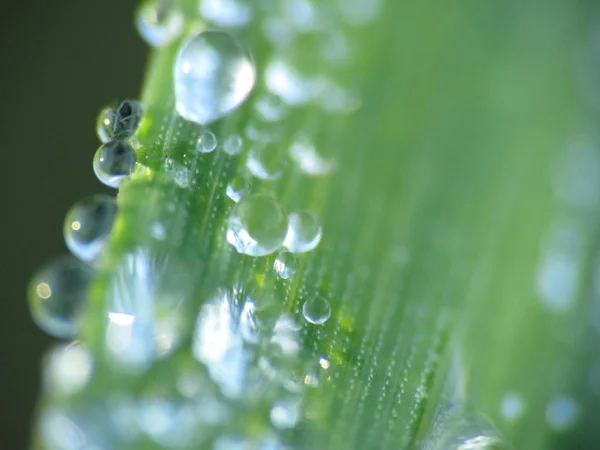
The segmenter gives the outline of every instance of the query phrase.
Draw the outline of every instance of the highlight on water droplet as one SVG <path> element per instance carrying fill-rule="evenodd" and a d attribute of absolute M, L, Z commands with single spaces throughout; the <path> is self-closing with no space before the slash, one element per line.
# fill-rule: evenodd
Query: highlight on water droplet
<path fill-rule="evenodd" d="M 179 51 L 174 68 L 174 74 L 176 105 L 177 111 L 184 119 L 204 125 L 214 121 L 226 115 L 241 105 L 247 97 L 255 84 L 255 69 L 249 53 L 238 40 L 228 33 L 222 31 L 208 30 L 195 35 L 186 40 Z"/>
<path fill-rule="evenodd" d="M 248 178 L 241 176 L 239 176 L 232 179 L 228 184 L 226 188 L 226 195 L 232 200 L 237 203 L 245 194 L 248 190 L 250 184 Z"/>
<path fill-rule="evenodd" d="M 257 178 L 268 181 L 274 180 L 280 177 L 286 165 L 285 153 L 277 143 L 273 142 L 266 143 L 260 142 L 255 144 L 248 150 L 248 157 L 246 161 L 246 167 L 251 174 Z"/>
<path fill-rule="evenodd" d="M 237 134 L 233 134 L 226 138 L 222 147 L 224 152 L 228 154 L 233 156 L 238 154 L 242 151 L 243 145 L 243 141 L 241 137 Z"/>
<path fill-rule="evenodd" d="M 75 336 L 79 329 L 79 316 L 86 299 L 88 286 L 93 276 L 93 271 L 89 266 L 69 254 L 56 258 L 38 270 L 31 279 L 28 288 L 28 298 L 30 310 L 34 320 L 41 329 L 50 335 L 60 338 L 69 338 Z"/>
<path fill-rule="evenodd" d="M 134 169 L 137 161 L 136 153 L 132 146 L 126 142 L 122 141 L 111 141 L 101 146 L 97 151 L 94 157 L 93 165 L 94 171 L 98 179 L 104 184 L 110 187 L 117 188 L 122 180 L 130 175 Z"/>
<path fill-rule="evenodd" d="M 289 279 L 295 274 L 297 265 L 297 260 L 295 255 L 291 252 L 283 250 L 278 253 L 275 259 L 273 267 L 278 276 L 283 279 Z"/>
<path fill-rule="evenodd" d="M 111 232 L 117 212 L 117 205 L 115 199 L 106 195 L 95 195 L 79 201 L 74 205 L 70 209 L 66 216 L 63 229 L 64 237 L 67 246 L 72 253 L 78 258 L 84 261 L 92 261 L 96 259 L 103 250 Z"/>
<path fill-rule="evenodd" d="M 302 312 L 305 320 L 312 324 L 321 325 L 327 321 L 331 315 L 331 307 L 328 301 L 323 296 L 316 294 L 305 301 L 302 307 Z"/>
<path fill-rule="evenodd" d="M 198 152 L 204 153 L 208 153 L 213 151 L 217 146 L 218 141 L 214 133 L 207 129 L 206 129 L 201 132 L 200 137 L 197 142 L 196 148 Z"/>
<path fill-rule="evenodd" d="M 263 194 L 256 194 L 240 200 L 233 208 L 229 217 L 226 238 L 229 243 L 240 253 L 252 256 L 264 256 L 272 253 L 281 247 L 287 231 L 287 218 L 277 201 L 269 195 Z"/>
<path fill-rule="evenodd" d="M 287 248 L 291 251 L 297 253 L 307 252 L 314 249 L 320 242 L 322 234 L 322 230 L 317 218 L 311 211 L 303 210 L 289 214 L 289 225 L 287 234 L 284 241 L 283 246 Z"/>
<path fill-rule="evenodd" d="M 156 47 L 161 47 L 170 43 L 180 36 L 183 30 L 184 24 L 184 19 L 183 12 L 174 0 L 151 0 L 143 3 L 136 13 L 136 26 L 143 39 L 150 45 Z"/>

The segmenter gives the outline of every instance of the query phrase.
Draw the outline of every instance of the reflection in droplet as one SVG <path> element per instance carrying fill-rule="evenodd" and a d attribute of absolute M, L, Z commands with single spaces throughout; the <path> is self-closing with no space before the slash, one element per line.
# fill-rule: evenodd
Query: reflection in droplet
<path fill-rule="evenodd" d="M 179 51 L 175 65 L 175 91 L 177 111 L 183 118 L 203 125 L 215 121 L 237 108 L 247 97 L 255 84 L 255 70 L 249 54 L 243 46 L 230 34 L 220 31 L 204 31 L 186 40 Z"/>
<path fill-rule="evenodd" d="M 250 148 L 248 154 L 248 158 L 246 162 L 246 166 L 249 172 L 254 176 L 263 180 L 274 180 L 280 177 L 286 165 L 285 153 L 278 143 L 257 143 Z"/>
<path fill-rule="evenodd" d="M 110 187 L 117 188 L 122 180 L 130 175 L 134 169 L 137 161 L 136 153 L 130 144 L 124 141 L 112 141 L 102 145 L 97 151 L 94 157 L 93 165 L 94 171 L 98 179 L 104 184 Z"/>
<path fill-rule="evenodd" d="M 217 146 L 217 139 L 215 135 L 209 129 L 203 130 L 197 143 L 196 148 L 199 152 L 204 153 L 208 153 L 213 151 Z"/>
<path fill-rule="evenodd" d="M 108 107 L 103 109 L 100 114 L 97 121 L 97 133 L 99 138 L 102 142 L 107 143 L 113 140 L 125 140 L 133 136 L 142 118 L 143 109 L 140 102 L 133 100 L 126 100 L 116 107 Z"/>
<path fill-rule="evenodd" d="M 183 13 L 177 4 L 174 0 L 152 0 L 144 2 L 136 13 L 136 24 L 138 31 L 144 40 L 150 45 L 156 47 L 162 47 L 172 42 L 181 35 L 184 25 L 184 18 Z"/>
<path fill-rule="evenodd" d="M 291 145 L 289 151 L 291 159 L 296 163 L 301 170 L 311 175 L 323 175 L 332 171 L 335 167 L 335 163 L 333 159 L 324 157 L 306 136 L 299 136 Z"/>
<path fill-rule="evenodd" d="M 321 325 L 327 321 L 331 315 L 331 307 L 327 299 L 317 294 L 305 301 L 302 307 L 302 312 L 305 320 L 312 324 Z"/>
<path fill-rule="evenodd" d="M 316 216 L 310 211 L 303 210 L 289 214 L 289 221 L 288 230 L 283 245 L 291 251 L 297 253 L 307 252 L 317 247 L 321 239 L 322 232 L 321 227 Z"/>
<path fill-rule="evenodd" d="M 69 249 L 75 256 L 84 261 L 92 261 L 96 259 L 104 248 L 112 229 L 117 212 L 117 205 L 114 198 L 106 195 L 99 194 L 82 200 L 73 205 L 66 216 L 63 229 L 64 237 L 66 244 Z"/>
<path fill-rule="evenodd" d="M 233 208 L 229 218 L 226 236 L 227 240 L 238 252 L 251 256 L 264 256 L 274 252 L 282 246 L 287 230 L 287 218 L 276 200 L 266 194 L 257 194 L 241 199 Z"/>
<path fill-rule="evenodd" d="M 279 252 L 274 262 L 274 269 L 281 279 L 288 279 L 292 277 L 296 271 L 297 261 L 296 257 L 293 253 L 284 250 Z"/>
<path fill-rule="evenodd" d="M 28 297 L 31 313 L 34 320 L 40 328 L 50 335 L 61 338 L 69 338 L 75 336 L 80 328 L 78 323 L 80 314 L 87 297 L 87 290 L 93 275 L 93 271 L 89 266 L 69 254 L 55 259 L 38 270 L 31 280 L 28 289 Z"/>

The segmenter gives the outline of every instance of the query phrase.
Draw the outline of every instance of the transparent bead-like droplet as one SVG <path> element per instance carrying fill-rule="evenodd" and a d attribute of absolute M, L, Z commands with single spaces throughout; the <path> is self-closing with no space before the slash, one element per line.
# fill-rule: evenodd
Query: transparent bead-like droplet
<path fill-rule="evenodd" d="M 242 138 L 238 135 L 232 135 L 227 137 L 225 141 L 223 146 L 223 150 L 228 154 L 233 156 L 239 154 L 242 150 L 243 143 Z"/>
<path fill-rule="evenodd" d="M 278 253 L 278 254 L 274 262 L 274 271 L 278 274 L 280 278 L 285 279 L 289 279 L 295 274 L 297 265 L 297 261 L 296 256 L 292 253 L 288 251 L 282 251 Z"/>
<path fill-rule="evenodd" d="M 133 136 L 142 118 L 143 110 L 140 102 L 133 100 L 124 100 L 118 107 L 112 108 L 104 108 L 100 113 L 97 124 L 97 133 L 100 140 L 105 143 L 115 140 L 122 140 L 127 139 Z"/>
<path fill-rule="evenodd" d="M 281 247 L 285 237 L 287 228 L 287 218 L 276 200 L 266 194 L 258 194 L 240 200 L 232 210 L 228 222 L 226 237 L 228 242 L 240 253 L 252 256 L 264 256 L 272 253 Z"/>
<path fill-rule="evenodd" d="M 291 251 L 297 253 L 307 252 L 315 248 L 321 240 L 322 230 L 317 218 L 312 212 L 304 210 L 293 213 L 289 215 L 289 228 L 283 245 Z"/>
<path fill-rule="evenodd" d="M 112 141 L 102 145 L 95 154 L 93 163 L 94 171 L 98 179 L 104 184 L 110 187 L 117 188 L 122 180 L 131 174 L 135 167 L 137 159 L 134 149 L 127 142 L 121 141 Z"/>
<path fill-rule="evenodd" d="M 246 162 L 246 167 L 251 174 L 257 178 L 264 180 L 274 180 L 280 177 L 285 167 L 286 163 L 285 153 L 276 142 L 271 143 L 259 143 L 254 145 L 248 152 L 248 158 Z"/>
<path fill-rule="evenodd" d="M 198 152 L 204 153 L 208 153 L 213 151 L 217 146 L 217 139 L 215 135 L 209 130 L 203 130 L 197 143 L 196 148 Z"/>
<path fill-rule="evenodd" d="M 183 13 L 177 4 L 172 0 L 152 0 L 144 3 L 138 10 L 136 16 L 136 24 L 138 31 L 144 40 L 150 45 L 156 47 L 162 47 L 172 42 L 182 33 L 184 24 L 184 18 Z"/>
<path fill-rule="evenodd" d="M 247 98 L 255 83 L 256 74 L 252 61 L 248 52 L 235 38 L 226 32 L 210 30 L 199 33 L 186 40 L 179 51 L 176 61 L 174 71 L 176 106 L 178 112 L 183 118 L 203 125 L 214 121 L 224 116 L 238 107 Z"/>
<path fill-rule="evenodd" d="M 324 324 L 329 318 L 331 314 L 331 307 L 328 301 L 323 297 L 319 295 L 315 295 L 304 302 L 302 309 L 303 316 L 310 324 L 320 325 Z"/>
<path fill-rule="evenodd" d="M 32 317 L 39 327 L 47 333 L 58 338 L 69 338 L 75 336 L 78 331 L 78 320 L 81 308 L 85 301 L 88 287 L 93 275 L 93 271 L 89 266 L 70 255 L 65 255 L 55 259 L 43 267 L 33 276 L 28 288 L 28 298 Z"/>
<path fill-rule="evenodd" d="M 96 259 L 102 251 L 111 232 L 117 212 L 117 206 L 116 201 L 112 197 L 105 195 L 96 195 L 80 201 L 73 205 L 67 214 L 64 225 L 64 236 L 66 244 L 70 251 L 78 258 L 84 261 L 92 261 Z"/>

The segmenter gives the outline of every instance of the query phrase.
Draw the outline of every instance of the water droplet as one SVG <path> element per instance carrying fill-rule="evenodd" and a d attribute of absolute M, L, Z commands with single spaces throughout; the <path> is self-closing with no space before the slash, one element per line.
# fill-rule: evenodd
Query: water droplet
<path fill-rule="evenodd" d="M 165 226 L 162 222 L 158 221 L 154 221 L 151 226 L 150 233 L 153 238 L 157 240 L 164 240 L 166 237 L 166 228 Z"/>
<path fill-rule="evenodd" d="M 288 279 L 292 277 L 296 271 L 297 262 L 296 257 L 294 254 L 288 251 L 280 251 L 277 256 L 274 262 L 274 269 L 281 279 Z"/>
<path fill-rule="evenodd" d="M 200 2 L 200 11 L 204 19 L 223 27 L 239 27 L 245 25 L 251 20 L 253 11 L 249 5 L 237 0 L 204 0 Z"/>
<path fill-rule="evenodd" d="M 246 162 L 246 167 L 253 176 L 263 180 L 275 180 L 282 174 L 286 164 L 285 154 L 277 143 L 257 143 L 250 148 L 248 154 L 248 158 Z"/>
<path fill-rule="evenodd" d="M 48 334 L 61 338 L 69 338 L 75 336 L 80 328 L 78 322 L 81 309 L 86 299 L 88 286 L 93 276 L 93 271 L 89 266 L 70 255 L 65 255 L 55 259 L 43 267 L 33 276 L 28 288 L 28 299 L 32 316 L 37 325 Z"/>
<path fill-rule="evenodd" d="M 167 157 L 164 162 L 163 166 L 166 175 L 170 178 L 179 186 L 184 188 L 189 186 L 192 180 L 192 174 L 189 168 L 182 164 L 177 163 L 173 158 Z"/>
<path fill-rule="evenodd" d="M 257 194 L 240 200 L 233 208 L 229 217 L 226 237 L 228 242 L 240 253 L 252 256 L 265 256 L 280 248 L 285 238 L 287 227 L 287 218 L 276 200 L 266 194 Z"/>
<path fill-rule="evenodd" d="M 117 205 L 115 199 L 106 195 L 95 195 L 79 201 L 73 205 L 67 214 L 64 224 L 64 237 L 66 244 L 69 249 L 75 256 L 84 261 L 92 261 L 96 259 L 102 251 L 112 230 L 113 225 L 117 212 Z"/>
<path fill-rule="evenodd" d="M 239 201 L 249 188 L 249 181 L 244 177 L 236 177 L 230 181 L 226 188 L 226 195 L 232 200 L 237 203 Z"/>
<path fill-rule="evenodd" d="M 94 171 L 98 179 L 104 184 L 110 187 L 117 188 L 122 180 L 130 175 L 135 167 L 137 159 L 135 151 L 128 142 L 120 141 L 112 141 L 101 146 L 97 151 L 94 157 L 93 165 Z"/>
<path fill-rule="evenodd" d="M 101 141 L 106 143 L 115 140 L 125 140 L 133 136 L 141 120 L 143 112 L 142 106 L 140 102 L 133 100 L 125 100 L 118 106 L 114 108 L 106 108 L 101 111 L 97 125 L 97 134 Z"/>
<path fill-rule="evenodd" d="M 569 428 L 575 424 L 579 414 L 579 405 L 570 397 L 562 395 L 557 395 L 547 404 L 545 415 L 550 426 L 557 431 L 561 431 Z"/>
<path fill-rule="evenodd" d="M 117 119 L 115 110 L 111 107 L 107 107 L 102 109 L 98 117 L 97 122 L 96 131 L 99 138 L 101 142 L 106 143 L 113 139 L 113 130 Z"/>
<path fill-rule="evenodd" d="M 219 119 L 240 106 L 249 94 L 255 84 L 255 70 L 249 54 L 245 48 L 230 34 L 220 31 L 204 31 L 186 40 L 179 51 L 175 66 L 175 90 L 177 111 L 184 119 L 204 125 Z"/>
<path fill-rule="evenodd" d="M 466 415 L 463 408 L 459 408 L 454 405 L 446 409 L 440 409 L 436 415 L 433 422 L 432 427 L 427 434 L 421 447 L 424 450 L 440 450 L 444 449 L 463 450 L 507 450 L 512 449 L 505 440 L 501 438 L 494 426 L 481 416 Z"/>
<path fill-rule="evenodd" d="M 217 139 L 215 135 L 209 130 L 203 130 L 197 143 L 196 148 L 199 152 L 204 153 L 208 153 L 213 151 L 217 146 Z"/>
<path fill-rule="evenodd" d="M 273 94 L 268 94 L 262 96 L 256 100 L 255 107 L 256 109 L 262 117 L 264 119 L 268 121 L 277 121 L 282 119 L 286 114 L 286 106 L 282 99 L 278 96 Z"/>
<path fill-rule="evenodd" d="M 501 413 L 503 418 L 508 421 L 512 421 L 516 420 L 520 417 L 523 412 L 524 407 L 522 398 L 518 394 L 514 393 L 508 393 L 502 398 L 501 409 Z"/>
<path fill-rule="evenodd" d="M 239 154 L 242 150 L 243 143 L 242 138 L 238 135 L 232 135 L 227 137 L 225 141 L 223 146 L 223 150 L 228 154 L 233 156 Z"/>
<path fill-rule="evenodd" d="M 315 248 L 319 243 L 321 239 L 322 231 L 317 219 L 315 215 L 309 211 L 304 210 L 293 213 L 289 215 L 289 227 L 283 245 L 291 251 L 296 253 L 307 252 Z"/>
<path fill-rule="evenodd" d="M 136 16 L 136 24 L 138 31 L 144 40 L 150 45 L 156 47 L 162 47 L 172 42 L 182 33 L 184 24 L 184 18 L 183 13 L 174 0 L 152 0 L 144 3 L 138 10 Z"/>
<path fill-rule="evenodd" d="M 328 301 L 323 297 L 319 295 L 315 295 L 305 301 L 302 307 L 302 312 L 304 317 L 309 323 L 317 325 L 322 325 L 328 320 L 331 315 L 331 307 Z"/>
<path fill-rule="evenodd" d="M 324 156 L 321 152 L 317 151 L 316 147 L 312 143 L 306 136 L 300 136 L 294 140 L 289 149 L 291 159 L 296 163 L 301 170 L 311 175 L 323 175 L 332 171 L 335 166 L 335 162 L 332 158 Z"/>
<path fill-rule="evenodd" d="M 80 344 L 73 344 L 65 345 L 61 344 L 54 348 L 45 359 L 44 370 L 44 383 L 47 390 L 53 395 L 65 396 L 73 394 L 81 390 L 88 382 L 91 376 L 93 369 L 93 360 L 91 354 L 85 347 Z"/>
<path fill-rule="evenodd" d="M 307 102 L 311 97 L 311 93 L 309 83 L 304 79 L 290 66 L 281 60 L 274 60 L 270 62 L 265 71 L 265 82 L 270 92 L 277 95 L 290 105 L 298 105 Z"/>
<path fill-rule="evenodd" d="M 270 411 L 270 419 L 274 426 L 281 429 L 287 429 L 295 427 L 299 419 L 299 403 L 288 400 L 281 400 L 283 401 L 278 401 L 273 404 Z"/>

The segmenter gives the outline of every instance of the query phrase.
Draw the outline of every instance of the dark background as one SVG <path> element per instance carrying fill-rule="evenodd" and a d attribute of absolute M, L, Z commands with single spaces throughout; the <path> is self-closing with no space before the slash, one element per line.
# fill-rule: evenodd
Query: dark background
<path fill-rule="evenodd" d="M 105 105 L 119 99 L 139 97 L 148 49 L 133 26 L 133 11 L 137 2 L 120 0 L 87 1 L 77 0 L 31 0 L 17 3 L 2 2 L 0 13 L 0 120 L 1 184 L 2 206 L 0 217 L 0 449 L 19 450 L 27 448 L 34 409 L 39 387 L 41 357 L 52 341 L 31 322 L 25 292 L 28 280 L 35 268 L 52 256 L 66 251 L 62 236 L 62 223 L 67 210 L 74 201 L 90 194 L 109 191 L 96 180 L 92 170 L 92 158 L 99 143 L 95 135 L 95 123 L 98 112 Z"/>

